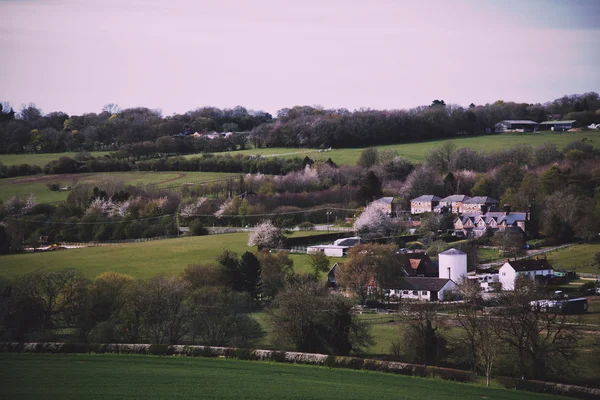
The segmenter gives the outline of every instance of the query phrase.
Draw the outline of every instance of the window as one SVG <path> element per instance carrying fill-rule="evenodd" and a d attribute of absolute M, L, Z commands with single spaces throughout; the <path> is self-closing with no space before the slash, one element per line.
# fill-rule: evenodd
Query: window
<path fill-rule="evenodd" d="M 502 276 L 506 276 L 506 273 L 504 272 L 503 271 Z"/>
<path fill-rule="evenodd" d="M 417 294 L 418 296 L 418 291 L 414 290 L 416 291 L 412 291 L 412 294 L 416 296 Z"/>
<path fill-rule="evenodd" d="M 429 293 L 426 291 L 422 291 L 421 293 L 422 295 L 426 295 Z"/>
<path fill-rule="evenodd" d="M 406 289 L 405 291 L 404 289 L 403 294 L 408 295 L 408 291 Z"/>

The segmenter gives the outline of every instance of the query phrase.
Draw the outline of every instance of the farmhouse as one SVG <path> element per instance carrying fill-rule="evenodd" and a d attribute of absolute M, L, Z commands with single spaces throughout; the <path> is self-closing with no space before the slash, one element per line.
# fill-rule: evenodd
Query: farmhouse
<path fill-rule="evenodd" d="M 528 260 L 522 260 L 512 261 L 508 260 L 499 270 L 499 280 L 502 285 L 502 290 L 514 290 L 515 281 L 518 275 L 538 280 L 544 277 L 552 276 L 554 272 L 553 268 L 546 259 L 530 259 Z"/>
<path fill-rule="evenodd" d="M 436 206 L 440 203 L 441 199 L 440 197 L 433 195 L 423 195 L 411 200 L 411 214 L 419 214 L 428 212 L 432 212 Z"/>
<path fill-rule="evenodd" d="M 410 299 L 426 301 L 444 301 L 449 291 L 456 291 L 457 286 L 453 281 L 449 279 L 429 277 L 402 277 L 383 288 L 389 294 L 391 301 L 397 301 L 400 299 Z"/>
<path fill-rule="evenodd" d="M 319 245 L 311 246 L 307 247 L 307 254 L 322 252 L 327 256 L 332 257 L 342 257 L 346 255 L 348 250 L 356 244 L 360 243 L 360 237 L 349 237 L 347 238 L 338 239 L 331 245 Z"/>
<path fill-rule="evenodd" d="M 479 212 L 484 213 L 488 211 L 495 211 L 499 205 L 499 201 L 490 197 L 484 196 L 477 196 L 464 200 L 462 203 L 463 208 L 462 211 L 466 213 L 473 212 L 477 213 Z"/>
<path fill-rule="evenodd" d="M 540 128 L 544 130 L 561 131 L 566 131 L 573 128 L 577 120 L 554 120 L 552 121 L 546 121 L 539 124 Z"/>
<path fill-rule="evenodd" d="M 495 132 L 532 132 L 538 129 L 538 123 L 530 120 L 503 120 L 495 125 Z"/>

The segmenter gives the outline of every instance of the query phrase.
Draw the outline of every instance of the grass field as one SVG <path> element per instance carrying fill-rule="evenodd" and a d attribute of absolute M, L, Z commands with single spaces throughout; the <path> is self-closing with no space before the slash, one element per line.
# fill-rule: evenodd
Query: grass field
<path fill-rule="evenodd" d="M 48 189 L 47 183 L 58 183 L 74 187 L 77 183 L 96 183 L 107 179 L 120 180 L 129 185 L 141 185 L 154 184 L 159 185 L 180 184 L 188 182 L 195 182 L 229 176 L 235 176 L 240 174 L 212 172 L 116 172 L 110 173 L 67 174 L 61 175 L 41 175 L 0 179 L 0 202 L 16 195 L 23 196 L 34 195 L 38 203 L 45 203 L 66 200 L 69 192 L 53 192 Z"/>
<path fill-rule="evenodd" d="M 428 379 L 407 377 L 381 373 L 298 365 L 255 362 L 234 360 L 173 357 L 118 355 L 59 355 L 37 354 L 0 354 L 0 397 L 26 399 L 62 399 L 66 398 L 93 399 L 257 399 L 265 400 L 272 399 L 421 399 L 426 398 L 440 400 L 460 398 L 464 400 L 475 399 L 513 400 L 538 399 L 560 399 L 564 397 L 543 395 Z"/>
<path fill-rule="evenodd" d="M 252 251 L 256 249 L 247 246 L 249 233 L 233 233 L 227 234 L 161 240 L 105 246 L 63 250 L 43 253 L 32 253 L 0 256 L 0 276 L 13 277 L 39 270 L 56 270 L 66 268 L 74 268 L 80 270 L 87 278 L 92 278 L 103 272 L 110 271 L 124 273 L 140 278 L 150 277 L 159 273 L 178 274 L 190 264 L 207 263 L 215 263 L 215 258 L 226 249 L 236 252 L 240 255 L 246 251 Z M 292 254 L 295 273 L 306 273 L 310 271 L 308 255 L 298 254 Z M 331 266 L 338 259 L 331 258 Z M 310 232 L 298 232 L 295 234 L 310 234 Z"/>
<path fill-rule="evenodd" d="M 556 269 L 574 270 L 583 273 L 590 273 L 600 275 L 600 269 L 594 261 L 594 254 L 600 251 L 600 244 L 581 244 L 558 250 L 553 252 L 547 253 L 547 257 L 552 266 Z"/>
<path fill-rule="evenodd" d="M 510 148 L 517 144 L 530 144 L 534 148 L 548 142 L 556 144 L 560 150 L 573 141 L 580 141 L 585 138 L 590 139 L 595 147 L 600 147 L 600 132 L 586 131 L 588 132 L 570 132 L 560 133 L 544 132 L 520 134 L 510 133 L 451 139 L 459 148 L 468 147 L 478 151 L 489 151 Z M 308 156 L 313 159 L 324 161 L 331 157 L 333 161 L 340 165 L 355 165 L 363 149 L 334 149 L 330 151 L 319 152 L 313 149 L 279 148 L 255 149 L 215 154 L 239 154 L 272 156 L 276 155 L 285 158 Z M 413 162 L 422 162 L 425 156 L 431 149 L 449 140 L 438 140 L 426 142 L 377 146 L 378 150 L 397 150 L 400 155 Z M 193 157 L 198 155 L 186 156 Z"/>
<path fill-rule="evenodd" d="M 73 152 L 67 152 L 63 153 L 51 153 L 29 154 L 0 154 L 0 161 L 6 166 L 23 164 L 36 165 L 42 167 L 50 161 L 59 159 L 59 158 L 64 156 L 73 158 L 79 153 Z M 95 157 L 100 157 L 110 153 L 106 152 L 90 152 L 91 155 Z"/>

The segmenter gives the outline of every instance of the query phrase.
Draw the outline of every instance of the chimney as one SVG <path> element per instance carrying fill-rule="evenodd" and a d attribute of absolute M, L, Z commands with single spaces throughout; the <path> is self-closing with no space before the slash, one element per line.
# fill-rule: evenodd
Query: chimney
<path fill-rule="evenodd" d="M 481 214 L 486 214 L 488 211 L 488 205 L 486 204 L 482 204 L 481 207 Z"/>
<path fill-rule="evenodd" d="M 510 213 L 511 209 L 511 208 L 510 204 L 504 204 L 504 207 L 505 215 L 508 215 Z"/>

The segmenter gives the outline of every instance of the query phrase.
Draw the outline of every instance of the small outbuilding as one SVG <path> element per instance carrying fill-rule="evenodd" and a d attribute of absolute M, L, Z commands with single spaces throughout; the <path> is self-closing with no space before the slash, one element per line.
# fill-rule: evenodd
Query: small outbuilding
<path fill-rule="evenodd" d="M 384 290 L 387 290 L 390 297 L 394 301 L 399 301 L 402 299 L 406 299 L 426 301 L 444 301 L 449 292 L 456 292 L 457 287 L 456 283 L 449 279 L 421 277 L 402 277 L 385 287 Z"/>

